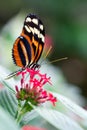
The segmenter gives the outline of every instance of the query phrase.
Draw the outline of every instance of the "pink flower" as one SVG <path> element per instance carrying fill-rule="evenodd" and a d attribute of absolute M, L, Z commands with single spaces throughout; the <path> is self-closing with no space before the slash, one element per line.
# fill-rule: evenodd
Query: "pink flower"
<path fill-rule="evenodd" d="M 15 86 L 16 90 L 16 95 L 17 99 L 22 101 L 26 100 L 33 104 L 34 105 L 38 105 L 47 101 L 50 101 L 54 106 L 57 101 L 57 99 L 52 95 L 53 94 L 48 92 L 44 89 L 44 85 L 48 83 L 48 84 L 52 85 L 51 80 L 50 82 L 50 77 L 46 77 L 48 76 L 45 74 L 41 74 L 39 70 L 32 69 L 30 68 L 26 68 L 26 69 L 18 73 L 17 72 L 17 76 L 21 75 L 21 79 L 20 82 L 21 86 L 20 90 L 19 87 L 17 85 Z"/>
<path fill-rule="evenodd" d="M 42 128 L 32 126 L 24 126 L 23 125 L 22 130 L 47 130 Z"/>

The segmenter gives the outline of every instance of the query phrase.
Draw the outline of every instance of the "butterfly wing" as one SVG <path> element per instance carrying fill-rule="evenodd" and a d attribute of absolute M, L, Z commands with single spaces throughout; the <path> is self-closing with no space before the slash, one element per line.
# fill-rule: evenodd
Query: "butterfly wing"
<path fill-rule="evenodd" d="M 9 75 L 8 75 L 6 79 L 7 79 L 16 75 L 16 73 L 22 71 L 24 68 L 33 64 L 36 64 L 38 61 L 42 53 L 44 45 L 44 41 L 45 31 L 42 21 L 35 15 L 33 14 L 29 14 L 25 19 L 23 27 L 22 32 L 18 38 L 16 40 L 13 46 L 12 53 L 12 57 L 14 62 L 17 66 L 21 67 L 21 69 L 12 73 Z"/>
<path fill-rule="evenodd" d="M 31 57 L 31 63 L 30 64 L 36 63 L 34 64 L 36 64 L 40 57 L 42 53 L 44 45 L 44 41 L 45 31 L 43 24 L 39 18 L 35 15 L 34 14 L 30 14 L 25 18 L 24 27 L 30 34 L 31 31 L 32 35 L 31 40 L 32 40 L 31 45 L 31 54 L 32 52 Z"/>
<path fill-rule="evenodd" d="M 31 48 L 29 43 L 24 37 L 20 36 L 16 39 L 16 40 L 13 47 L 12 51 L 12 55 L 14 63 L 18 66 L 23 68 L 28 65 L 31 61 Z"/>
<path fill-rule="evenodd" d="M 25 19 L 24 24 L 21 35 L 17 38 L 13 46 L 12 53 L 13 59 L 16 65 L 23 68 L 23 67 L 30 66 L 32 64 L 36 64 L 38 61 L 42 53 L 44 45 L 44 42 L 45 30 L 42 22 L 37 16 L 33 14 L 29 14 Z"/>
<path fill-rule="evenodd" d="M 34 59 L 34 62 L 37 63 L 43 51 L 44 46 L 44 42 L 46 41 L 44 41 L 45 37 L 44 39 L 45 35 L 45 29 L 43 24 L 41 20 L 39 18 L 38 20 L 39 31 L 38 36 L 38 47 L 36 55 Z"/>

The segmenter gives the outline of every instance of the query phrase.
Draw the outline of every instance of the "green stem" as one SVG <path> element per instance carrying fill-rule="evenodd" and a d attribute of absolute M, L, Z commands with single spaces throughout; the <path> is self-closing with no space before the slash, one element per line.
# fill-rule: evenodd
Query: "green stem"
<path fill-rule="evenodd" d="M 29 112 L 33 109 L 31 105 L 30 106 L 27 100 L 22 107 L 20 104 L 20 101 L 18 105 L 18 110 L 15 117 L 16 117 L 17 124 L 18 122 L 19 124 L 25 114 L 28 112 Z"/>
<path fill-rule="evenodd" d="M 19 123 L 21 119 L 21 113 L 20 115 L 21 107 L 21 103 L 18 99 L 18 109 L 15 116 L 17 124 L 18 123 Z"/>

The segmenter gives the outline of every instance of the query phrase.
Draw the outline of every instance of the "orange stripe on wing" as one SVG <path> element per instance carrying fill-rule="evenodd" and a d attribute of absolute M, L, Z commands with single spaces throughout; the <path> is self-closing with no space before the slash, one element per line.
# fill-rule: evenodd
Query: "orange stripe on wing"
<path fill-rule="evenodd" d="M 38 51 L 36 56 L 34 60 L 34 62 L 37 62 L 39 59 L 42 53 L 43 49 L 42 45 L 40 44 L 39 43 Z"/>
<path fill-rule="evenodd" d="M 23 53 L 25 57 L 26 62 L 26 66 L 27 66 L 29 62 L 27 52 L 23 42 L 21 41 L 20 40 L 20 44 L 23 51 Z"/>
<path fill-rule="evenodd" d="M 31 47 L 31 50 L 32 56 L 30 65 L 32 62 L 33 60 L 34 62 L 35 54 L 34 56 L 34 51 L 32 47 L 32 43 L 33 43 L 29 36 L 25 34 L 22 32 L 21 35 L 22 36 L 26 39 L 27 39 L 27 40 Z"/>
<path fill-rule="evenodd" d="M 18 45 L 20 38 L 17 38 L 17 39 L 14 44 L 13 49 L 13 53 L 12 51 L 13 55 L 13 59 L 17 66 L 22 67 L 23 67 L 23 65 L 20 58 L 18 50 Z"/>
<path fill-rule="evenodd" d="M 38 53 L 38 49 L 39 45 L 38 41 L 35 40 L 33 36 L 33 40 L 32 40 L 35 47 L 36 47 L 35 51 L 34 53 L 34 48 L 32 46 L 34 54 L 32 56 L 32 62 L 34 62 L 37 54 Z"/>

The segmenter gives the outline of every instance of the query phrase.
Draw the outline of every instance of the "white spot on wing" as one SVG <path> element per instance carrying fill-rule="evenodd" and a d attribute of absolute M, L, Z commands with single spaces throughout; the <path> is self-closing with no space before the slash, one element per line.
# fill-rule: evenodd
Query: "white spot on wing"
<path fill-rule="evenodd" d="M 43 30 L 43 25 L 40 25 L 40 29 Z"/>
<path fill-rule="evenodd" d="M 26 22 L 31 22 L 31 18 L 29 17 L 27 17 L 26 20 Z"/>
<path fill-rule="evenodd" d="M 39 38 L 39 34 L 40 32 L 38 29 L 34 28 L 35 35 L 36 34 L 37 34 Z"/>
<path fill-rule="evenodd" d="M 33 34 L 34 34 L 34 29 L 31 27 L 29 27 Z"/>
<path fill-rule="evenodd" d="M 37 25 L 38 25 L 38 19 L 34 19 L 36 18 L 32 19 L 32 22 Z"/>
<path fill-rule="evenodd" d="M 25 26 L 26 31 L 30 33 L 31 31 L 25 24 L 24 28 Z"/>
<path fill-rule="evenodd" d="M 39 37 L 39 39 L 40 37 L 42 41 L 44 44 L 44 37 L 41 33 Z"/>

